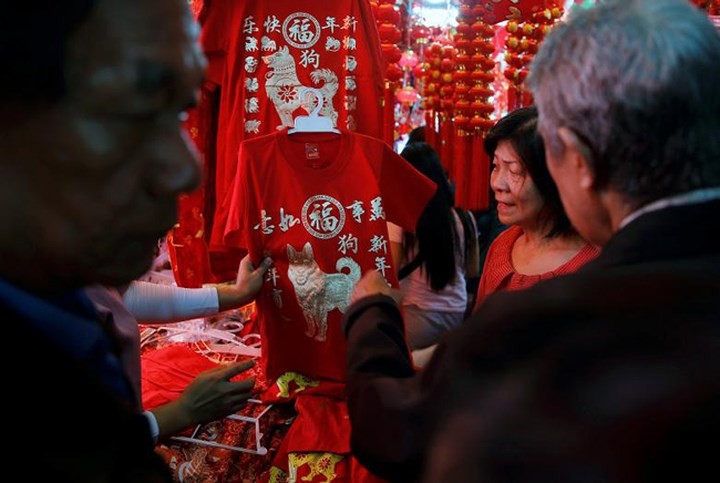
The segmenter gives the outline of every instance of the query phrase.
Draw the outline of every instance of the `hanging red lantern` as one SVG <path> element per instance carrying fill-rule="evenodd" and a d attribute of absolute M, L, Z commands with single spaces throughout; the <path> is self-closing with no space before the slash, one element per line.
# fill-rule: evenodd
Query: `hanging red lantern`
<path fill-rule="evenodd" d="M 427 26 L 421 25 L 417 25 L 412 28 L 411 33 L 411 39 L 416 42 L 421 43 L 425 43 L 430 35 L 430 30 Z"/>
<path fill-rule="evenodd" d="M 401 58 L 398 63 L 404 70 L 412 70 L 415 66 L 419 64 L 419 58 L 415 52 L 409 49 L 402 53 Z"/>
<path fill-rule="evenodd" d="M 465 66 L 468 71 L 467 66 L 467 65 L 470 61 L 470 56 L 465 53 L 461 51 L 456 55 L 455 60 L 455 62 L 459 65 Z"/>
<path fill-rule="evenodd" d="M 479 115 L 488 115 L 494 113 L 494 108 L 493 104 L 481 101 L 482 100 L 474 100 L 470 105 L 470 109 Z"/>
<path fill-rule="evenodd" d="M 456 112 L 460 113 L 464 113 L 466 114 L 470 109 L 470 104 L 467 100 L 463 99 L 459 99 L 455 101 L 455 105 L 454 105 Z M 456 89 L 456 94 L 458 94 L 457 90 Z"/>
<path fill-rule="evenodd" d="M 399 61 L 401 57 L 402 53 L 400 49 L 397 45 L 393 44 L 386 44 L 381 44 L 381 48 L 385 61 L 389 63 L 395 63 Z"/>
<path fill-rule="evenodd" d="M 472 16 L 476 18 L 482 18 L 485 13 L 486 9 L 486 5 L 482 4 L 486 2 L 479 2 L 473 7 L 472 12 Z"/>
<path fill-rule="evenodd" d="M 402 68 L 396 63 L 389 63 L 386 69 L 385 76 L 387 80 L 394 82 L 398 81 L 402 79 L 404 74 Z"/>
<path fill-rule="evenodd" d="M 470 124 L 474 129 L 488 130 L 494 126 L 495 122 L 485 118 L 475 115 L 470 120 Z"/>
<path fill-rule="evenodd" d="M 393 24 L 398 24 L 400 20 L 400 13 L 397 11 L 392 3 L 385 3 L 378 6 L 377 19 L 382 22 Z"/>
<path fill-rule="evenodd" d="M 476 21 L 478 22 L 473 23 L 471 27 L 471 29 L 475 36 L 481 35 L 484 36 L 485 32 L 486 32 L 484 23 L 480 21 Z"/>
<path fill-rule="evenodd" d="M 464 50 L 466 50 L 472 46 L 471 40 L 464 38 L 458 38 L 455 42 L 456 47 L 460 50 L 466 51 Z"/>
<path fill-rule="evenodd" d="M 396 92 L 396 97 L 400 103 L 408 105 L 412 105 L 419 100 L 419 95 L 417 91 L 414 87 L 410 86 L 406 86 Z"/>
<path fill-rule="evenodd" d="M 470 76 L 470 72 L 466 70 L 456 70 L 452 75 L 452 80 L 458 83 L 462 83 L 467 82 L 467 81 Z"/>
<path fill-rule="evenodd" d="M 483 57 L 479 64 L 481 68 L 487 71 L 489 71 L 495 68 L 495 61 L 491 58 L 487 56 L 483 56 Z"/>
<path fill-rule="evenodd" d="M 495 77 L 492 73 L 490 73 L 480 70 L 475 70 L 471 72 L 470 71 L 469 75 L 472 80 L 476 82 L 486 83 L 490 83 L 494 81 Z"/>
<path fill-rule="evenodd" d="M 450 98 L 452 96 L 453 90 L 453 86 L 450 84 L 444 84 L 440 89 L 441 98 L 446 99 Z"/>
<path fill-rule="evenodd" d="M 466 85 L 461 83 L 458 83 L 455 87 L 455 94 L 460 97 L 464 96 L 468 93 L 470 88 Z"/>
<path fill-rule="evenodd" d="M 505 60 L 507 64 L 513 67 L 518 68 L 522 67 L 526 61 L 522 55 L 508 52 L 505 56 Z"/>
<path fill-rule="evenodd" d="M 466 36 L 472 32 L 471 26 L 467 23 L 462 21 L 457 24 L 456 30 L 460 35 L 465 37 Z"/>
<path fill-rule="evenodd" d="M 469 93 L 473 98 L 477 99 L 482 98 L 486 98 L 492 96 L 493 92 L 488 88 L 481 85 L 476 85 L 470 88 Z"/>
<path fill-rule="evenodd" d="M 463 115 L 464 114 L 459 114 L 454 117 L 454 122 L 457 128 L 465 130 L 467 127 L 469 123 L 469 118 Z M 456 110 L 457 108 L 457 103 L 456 105 Z"/>
<path fill-rule="evenodd" d="M 481 37 L 477 37 L 472 40 L 472 44 L 475 48 L 477 52 L 488 54 L 492 54 L 494 51 L 494 45 L 489 41 Z"/>
<path fill-rule="evenodd" d="M 381 23 L 378 28 L 379 33 L 382 43 L 389 44 L 393 44 L 397 43 L 401 40 L 402 36 L 400 30 L 394 25 L 390 23 Z"/>

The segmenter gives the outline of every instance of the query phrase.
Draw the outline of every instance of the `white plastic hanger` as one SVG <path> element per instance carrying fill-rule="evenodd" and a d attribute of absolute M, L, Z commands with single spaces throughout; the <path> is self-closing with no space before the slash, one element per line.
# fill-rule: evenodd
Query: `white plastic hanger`
<path fill-rule="evenodd" d="M 298 94 L 301 98 L 311 94 L 317 98 L 317 104 L 311 113 L 307 116 L 298 116 L 294 118 L 294 127 L 288 130 L 288 134 L 304 132 L 326 132 L 340 134 L 340 131 L 333 127 L 331 119 L 325 116 L 320 116 L 319 113 L 323 105 L 324 99 L 322 95 L 318 89 L 303 87 L 299 89 Z"/>

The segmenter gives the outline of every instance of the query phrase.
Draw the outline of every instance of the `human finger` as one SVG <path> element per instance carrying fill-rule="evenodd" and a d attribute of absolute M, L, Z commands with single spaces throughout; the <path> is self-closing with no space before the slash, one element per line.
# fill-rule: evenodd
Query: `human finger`
<path fill-rule="evenodd" d="M 233 382 L 229 382 L 230 386 L 225 386 L 224 391 L 228 394 L 238 395 L 242 393 L 247 393 L 249 397 L 252 393 L 254 386 L 255 382 L 255 378 L 249 378 L 241 381 Z"/>
<path fill-rule="evenodd" d="M 252 359 L 232 364 L 227 366 L 221 367 L 219 371 L 224 378 L 228 380 L 237 375 L 249 369 L 255 365 L 255 361 Z"/>

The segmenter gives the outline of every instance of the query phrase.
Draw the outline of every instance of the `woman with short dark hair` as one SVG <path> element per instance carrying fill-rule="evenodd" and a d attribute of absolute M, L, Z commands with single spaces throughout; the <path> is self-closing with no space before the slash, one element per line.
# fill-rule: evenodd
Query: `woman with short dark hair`
<path fill-rule="evenodd" d="M 572 227 L 563 208 L 557 188 L 551 177 L 547 167 L 542 139 L 537 129 L 538 114 L 535 106 L 516 110 L 503 117 L 488 133 L 484 143 L 485 150 L 492 161 L 491 186 L 495 196 L 499 220 L 510 227 L 496 238 L 488 251 L 477 294 L 476 309 L 489 294 L 501 290 L 517 290 L 529 287 L 542 280 L 575 271 L 599 254 L 599 250 L 582 239 Z"/>

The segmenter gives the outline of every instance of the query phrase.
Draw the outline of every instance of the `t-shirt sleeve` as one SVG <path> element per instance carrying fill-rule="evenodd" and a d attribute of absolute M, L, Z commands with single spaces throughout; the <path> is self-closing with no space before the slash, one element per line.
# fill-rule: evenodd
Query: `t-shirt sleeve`
<path fill-rule="evenodd" d="M 249 226 L 248 214 L 250 198 L 248 191 L 250 188 L 249 159 L 249 151 L 241 144 L 238 155 L 238 164 L 231 189 L 226 200 L 226 205 L 227 215 L 225 223 L 223 241 L 225 246 L 235 248 L 247 248 L 248 243 L 247 239 Z"/>
<path fill-rule="evenodd" d="M 222 84 L 224 71 L 226 67 L 226 58 L 229 47 L 231 34 L 233 29 L 242 28 L 242 23 L 239 27 L 236 23 L 243 22 L 244 5 L 248 2 L 236 2 L 232 0 L 205 0 L 205 5 L 202 17 L 200 19 L 202 28 L 200 41 L 208 62 L 206 73 L 206 80 L 218 85 Z"/>
<path fill-rule="evenodd" d="M 200 38 L 203 49 L 206 54 L 218 54 L 226 52 L 228 47 L 231 25 L 234 22 L 242 21 L 243 19 L 233 18 L 242 14 L 241 9 L 232 9 L 233 0 L 216 0 L 206 1 L 202 17 L 199 19 L 202 29 Z"/>
<path fill-rule="evenodd" d="M 390 146 L 384 146 L 383 163 L 381 167 L 380 182 L 380 188 L 382 193 L 388 221 L 395 223 L 407 231 L 414 233 L 417 221 L 425 207 L 434 194 L 436 189 L 435 183 L 422 174 L 403 158 L 391 150 Z"/>

